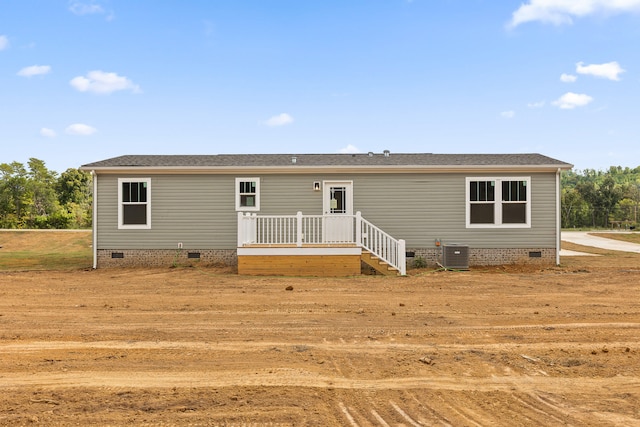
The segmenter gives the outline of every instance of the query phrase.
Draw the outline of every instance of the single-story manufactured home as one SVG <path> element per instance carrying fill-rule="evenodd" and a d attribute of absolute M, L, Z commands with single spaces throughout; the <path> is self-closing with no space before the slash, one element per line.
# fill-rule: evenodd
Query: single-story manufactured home
<path fill-rule="evenodd" d="M 93 173 L 93 236 L 94 268 L 125 266 L 168 266 L 189 263 L 237 265 L 239 274 L 326 275 L 358 275 L 363 265 L 385 274 L 405 274 L 407 265 L 416 260 L 449 268 L 517 263 L 559 264 L 560 241 L 560 173 L 573 165 L 538 154 L 404 154 L 387 152 L 381 153 L 341 154 L 164 155 L 126 155 L 83 165 L 80 169 Z"/>

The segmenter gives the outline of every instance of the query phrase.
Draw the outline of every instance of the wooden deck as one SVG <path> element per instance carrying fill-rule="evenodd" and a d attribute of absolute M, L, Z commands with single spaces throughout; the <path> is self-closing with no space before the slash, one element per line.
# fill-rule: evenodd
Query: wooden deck
<path fill-rule="evenodd" d="M 365 262 L 382 274 L 388 275 L 405 274 L 406 269 L 405 246 L 404 240 L 394 238 L 362 217 L 360 211 L 353 215 L 343 215 L 339 217 L 328 215 L 303 215 L 301 211 L 294 215 L 277 216 L 238 212 L 238 238 L 237 242 L 238 274 L 259 275 L 347 276 L 361 274 L 361 263 Z"/>
<path fill-rule="evenodd" d="M 362 273 L 362 262 L 367 264 L 383 275 L 398 275 L 398 269 L 390 266 L 385 262 L 374 256 L 370 252 L 351 244 L 304 245 L 300 247 L 293 245 L 266 245 L 262 244 L 246 246 L 238 249 L 238 273 L 242 275 L 266 275 L 340 277 L 358 275 Z"/>

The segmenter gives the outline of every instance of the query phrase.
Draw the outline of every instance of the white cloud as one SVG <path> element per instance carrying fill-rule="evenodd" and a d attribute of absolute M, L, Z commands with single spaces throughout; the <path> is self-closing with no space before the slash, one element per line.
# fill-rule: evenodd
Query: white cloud
<path fill-rule="evenodd" d="M 48 138 L 54 138 L 58 135 L 57 134 L 54 130 L 47 128 L 41 128 L 40 133 L 41 136 Z"/>
<path fill-rule="evenodd" d="M 515 112 L 511 110 L 509 111 L 504 111 L 500 113 L 501 117 L 508 119 L 515 117 Z"/>
<path fill-rule="evenodd" d="M 576 81 L 577 80 L 577 76 L 569 74 L 564 73 L 560 76 L 560 80 L 563 82 L 568 83 L 572 83 Z"/>
<path fill-rule="evenodd" d="M 528 102 L 527 107 L 532 108 L 540 108 L 544 107 L 545 103 L 545 101 L 538 101 L 536 102 L 529 103 Z"/>
<path fill-rule="evenodd" d="M 6 35 L 0 35 L 0 51 L 5 49 L 9 47 L 9 41 Z"/>
<path fill-rule="evenodd" d="M 522 4 L 512 15 L 509 27 L 513 28 L 523 23 L 537 21 L 556 25 L 569 24 L 573 23 L 573 17 L 582 17 L 595 14 L 609 15 L 613 14 L 629 12 L 640 12 L 640 0 L 529 0 L 527 4 Z"/>
<path fill-rule="evenodd" d="M 80 92 L 90 92 L 98 94 L 109 94 L 116 91 L 125 90 L 130 90 L 134 93 L 141 93 L 140 87 L 127 78 L 114 73 L 105 72 L 98 70 L 90 71 L 86 76 L 79 76 L 74 78 L 70 81 L 70 85 Z"/>
<path fill-rule="evenodd" d="M 362 152 L 355 146 L 351 144 L 349 144 L 345 147 L 340 149 L 339 152 L 339 153 L 348 154 L 353 154 Z"/>
<path fill-rule="evenodd" d="M 29 66 L 21 69 L 16 75 L 26 77 L 31 77 L 37 75 L 42 75 L 47 74 L 51 71 L 51 67 L 47 65 L 46 66 L 35 65 Z"/>
<path fill-rule="evenodd" d="M 593 64 L 584 66 L 582 62 L 576 63 L 576 72 L 580 74 L 591 75 L 597 77 L 604 78 L 616 81 L 620 80 L 619 74 L 625 72 L 616 61 L 602 64 Z"/>
<path fill-rule="evenodd" d="M 79 1 L 71 1 L 69 4 L 69 10 L 73 13 L 77 15 L 98 14 L 105 13 L 105 11 L 100 5 L 93 2 L 88 3 L 84 3 Z"/>
<path fill-rule="evenodd" d="M 293 117 L 286 113 L 282 113 L 280 114 L 272 117 L 263 122 L 266 125 L 271 127 L 275 127 L 287 125 L 293 123 L 294 120 Z"/>
<path fill-rule="evenodd" d="M 69 126 L 65 129 L 65 133 L 71 135 L 84 136 L 88 136 L 93 134 L 98 130 L 93 127 L 85 124 L 77 123 Z"/>
<path fill-rule="evenodd" d="M 560 97 L 559 99 L 553 102 L 553 106 L 554 105 L 562 109 L 573 109 L 578 107 L 586 106 L 594 100 L 591 96 L 584 94 L 579 94 L 568 92 Z"/>

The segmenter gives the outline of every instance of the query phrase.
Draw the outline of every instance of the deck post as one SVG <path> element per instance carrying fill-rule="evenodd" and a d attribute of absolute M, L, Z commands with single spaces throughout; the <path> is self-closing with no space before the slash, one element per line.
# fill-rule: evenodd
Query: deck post
<path fill-rule="evenodd" d="M 238 242 L 237 240 L 238 247 L 242 247 L 246 245 L 251 243 L 255 243 L 257 235 L 256 236 L 257 227 L 256 229 L 257 217 L 255 214 L 248 213 L 238 212 Z"/>
<path fill-rule="evenodd" d="M 247 221 L 247 235 L 248 243 L 257 243 L 258 239 L 258 219 L 256 213 L 247 213 L 248 220 Z"/>
<path fill-rule="evenodd" d="M 242 247 L 245 241 L 245 231 L 244 216 L 242 212 L 238 212 L 237 233 L 237 245 L 238 247 Z"/>
<path fill-rule="evenodd" d="M 303 215 L 301 211 L 298 211 L 296 215 L 296 223 L 297 221 L 296 228 L 297 234 L 296 239 L 296 243 L 297 247 L 302 247 L 303 237 Z"/>
<path fill-rule="evenodd" d="M 406 274 L 406 244 L 405 240 L 401 239 L 398 242 L 398 264 L 400 275 L 405 276 Z"/>
<path fill-rule="evenodd" d="M 362 238 L 362 216 L 360 211 L 357 211 L 355 217 L 355 243 L 360 247 L 364 246 L 363 245 Z"/>

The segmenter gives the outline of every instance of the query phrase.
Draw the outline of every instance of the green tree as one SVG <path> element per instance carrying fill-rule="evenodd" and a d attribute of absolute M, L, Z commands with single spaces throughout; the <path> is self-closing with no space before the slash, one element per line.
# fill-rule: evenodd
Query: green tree
<path fill-rule="evenodd" d="M 92 202 L 91 187 L 91 175 L 74 169 L 69 169 L 59 177 L 57 173 L 48 169 L 43 161 L 35 158 L 30 158 L 27 167 L 18 162 L 0 164 L 0 228 L 64 228 L 91 227 L 91 206 Z"/>
<path fill-rule="evenodd" d="M 569 187 L 563 187 L 561 194 L 561 216 L 562 227 L 566 228 L 575 227 L 582 227 L 585 223 L 585 217 L 588 221 L 589 207 L 580 194 L 575 188 Z"/>
<path fill-rule="evenodd" d="M 604 222 L 603 226 L 606 227 L 609 225 L 610 218 L 616 206 L 623 196 L 623 192 L 619 185 L 617 185 L 611 175 L 606 175 L 602 183 L 599 187 L 597 192 L 598 198 L 598 206 L 602 209 L 604 217 Z"/>
<path fill-rule="evenodd" d="M 594 181 L 583 181 L 585 182 L 580 182 L 576 185 L 575 189 L 580 195 L 583 200 L 588 204 L 590 208 L 591 224 L 592 228 L 596 226 L 596 222 L 597 210 L 596 206 L 597 202 L 597 190 L 596 185 Z"/>
<path fill-rule="evenodd" d="M 575 190 L 579 193 L 582 199 L 586 202 L 589 207 L 590 215 L 590 223 L 585 223 L 584 225 L 608 227 L 615 211 L 617 205 L 623 197 L 622 185 L 616 183 L 614 177 L 625 172 L 612 167 L 609 172 L 603 173 L 599 171 L 589 170 L 583 171 L 583 175 L 576 178 Z M 619 176 L 618 180 L 623 180 Z"/>
<path fill-rule="evenodd" d="M 70 168 L 61 174 L 57 181 L 56 188 L 60 204 L 64 206 L 71 219 L 71 226 L 78 228 L 85 228 L 91 226 L 92 212 L 92 178 L 90 174 L 74 168 Z"/>
<path fill-rule="evenodd" d="M 70 202 L 82 204 L 91 199 L 91 175 L 87 173 L 74 168 L 70 168 L 61 174 L 57 181 L 56 186 L 59 202 L 64 205 Z"/>
<path fill-rule="evenodd" d="M 627 183 L 623 188 L 624 198 L 621 202 L 628 200 L 627 204 L 630 212 L 628 220 L 632 221 L 635 225 L 640 219 L 640 178 L 635 178 L 634 180 Z"/>
<path fill-rule="evenodd" d="M 0 210 L 0 227 L 5 228 L 21 228 L 24 224 L 24 219 L 25 206 L 29 204 L 27 197 L 27 192 L 28 176 L 24 165 L 18 162 L 13 162 L 9 164 L 6 163 L 0 164 Z"/>
<path fill-rule="evenodd" d="M 29 209 L 27 226 L 31 228 L 54 228 L 49 225 L 48 219 L 52 215 L 56 215 L 61 208 L 58 203 L 57 196 L 55 192 L 55 185 L 57 177 L 57 173 L 46 168 L 45 164 L 42 160 L 31 158 L 28 163 L 29 170 L 26 177 L 28 177 L 26 190 Z"/>

